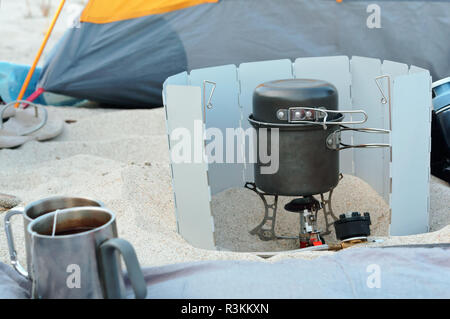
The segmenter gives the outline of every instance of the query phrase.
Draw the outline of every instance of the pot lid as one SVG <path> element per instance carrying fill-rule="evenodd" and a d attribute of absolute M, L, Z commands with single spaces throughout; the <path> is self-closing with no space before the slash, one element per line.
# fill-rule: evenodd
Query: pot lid
<path fill-rule="evenodd" d="M 277 118 L 277 112 L 281 109 L 286 109 L 294 107 L 307 107 L 334 110 L 338 110 L 338 94 L 337 90 L 332 84 L 322 80 L 306 79 L 288 79 L 286 80 L 279 80 L 263 83 L 257 86 L 253 95 L 253 118 L 260 121 L 275 123 L 281 123 L 286 122 Z M 330 120 L 334 117 L 330 115 Z"/>

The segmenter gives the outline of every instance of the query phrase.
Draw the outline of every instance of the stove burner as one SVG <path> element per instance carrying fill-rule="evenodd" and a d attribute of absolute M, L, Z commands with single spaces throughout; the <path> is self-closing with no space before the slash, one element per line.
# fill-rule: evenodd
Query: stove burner
<path fill-rule="evenodd" d="M 318 211 L 322 206 L 318 200 L 317 200 L 312 196 L 308 196 L 306 197 L 298 198 L 293 200 L 287 204 L 284 207 L 286 211 L 297 213 L 303 212 L 304 210 L 313 211 Z"/>

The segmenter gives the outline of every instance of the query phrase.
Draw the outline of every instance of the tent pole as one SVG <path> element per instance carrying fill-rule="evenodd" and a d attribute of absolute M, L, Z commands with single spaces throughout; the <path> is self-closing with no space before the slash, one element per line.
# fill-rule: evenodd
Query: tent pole
<path fill-rule="evenodd" d="M 50 26 L 46 34 L 42 44 L 29 71 L 25 80 L 23 84 L 17 100 L 22 100 L 24 96 L 35 70 L 44 50 L 48 41 L 57 21 L 66 1 L 67 0 L 62 0 L 54 16 Z M 19 107 L 20 103 L 16 103 L 15 108 Z"/>

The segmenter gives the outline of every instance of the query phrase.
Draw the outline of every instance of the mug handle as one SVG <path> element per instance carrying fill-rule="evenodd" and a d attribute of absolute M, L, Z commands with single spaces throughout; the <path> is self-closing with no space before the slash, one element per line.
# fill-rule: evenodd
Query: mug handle
<path fill-rule="evenodd" d="M 135 299 L 145 299 L 147 292 L 147 288 L 146 283 L 133 246 L 126 240 L 119 238 L 112 238 L 102 243 L 99 248 L 100 249 L 101 271 L 103 278 L 106 299 L 118 299 L 123 298 L 120 287 L 120 279 L 122 275 L 119 272 L 119 267 L 116 256 L 116 250 L 121 254 L 125 262 L 131 284 L 135 294 Z"/>
<path fill-rule="evenodd" d="M 20 214 L 23 215 L 24 211 L 24 208 L 19 208 L 15 209 L 9 210 L 6 214 L 4 218 L 4 224 L 7 241 L 9 252 L 10 257 L 10 261 L 14 269 L 22 276 L 28 279 L 29 275 L 25 269 L 19 262 L 17 258 L 17 253 L 15 247 L 12 230 L 12 226 L 10 220 L 12 216 Z"/>

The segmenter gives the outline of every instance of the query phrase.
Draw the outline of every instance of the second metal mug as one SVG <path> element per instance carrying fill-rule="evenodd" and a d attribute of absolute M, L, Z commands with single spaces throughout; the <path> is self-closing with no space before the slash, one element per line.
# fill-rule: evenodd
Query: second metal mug
<path fill-rule="evenodd" d="M 22 208 L 15 208 L 7 212 L 4 219 L 5 229 L 11 264 L 18 273 L 27 278 L 31 278 L 29 273 L 31 269 L 31 257 L 30 248 L 31 238 L 27 231 L 28 225 L 35 219 L 45 214 L 58 210 L 75 207 L 85 207 L 89 206 L 94 207 L 105 207 L 102 202 L 86 198 L 56 196 L 35 201 Z M 26 269 L 19 263 L 17 254 L 14 243 L 11 222 L 11 217 L 19 214 L 23 216 L 25 238 L 26 260 L 27 265 Z"/>

